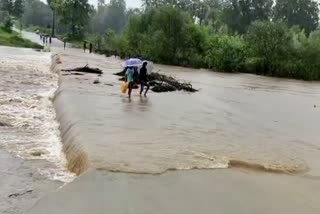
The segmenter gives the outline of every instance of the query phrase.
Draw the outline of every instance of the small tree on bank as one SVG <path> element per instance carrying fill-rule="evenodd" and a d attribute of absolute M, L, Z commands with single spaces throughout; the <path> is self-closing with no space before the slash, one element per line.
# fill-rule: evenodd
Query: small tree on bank
<path fill-rule="evenodd" d="M 70 30 L 70 38 L 75 39 L 79 39 L 83 38 L 85 28 L 88 23 L 89 19 L 89 15 L 92 9 L 88 2 L 88 0 L 62 0 L 59 4 L 57 9 L 60 16 L 60 20 L 63 24 L 67 25 Z"/>
<path fill-rule="evenodd" d="M 24 4 L 23 0 L 14 0 L 16 1 L 10 0 L 1 0 L 0 5 L 0 9 L 2 12 L 4 17 L 3 20 L 5 27 L 10 32 L 13 25 L 13 18 L 19 19 L 20 20 L 23 14 L 24 10 Z"/>

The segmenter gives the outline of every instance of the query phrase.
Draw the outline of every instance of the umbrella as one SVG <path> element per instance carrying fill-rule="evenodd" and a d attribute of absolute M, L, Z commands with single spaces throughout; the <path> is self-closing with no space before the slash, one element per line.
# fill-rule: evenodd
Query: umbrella
<path fill-rule="evenodd" d="M 124 67 L 138 67 L 142 65 L 142 61 L 140 59 L 136 58 L 131 58 L 127 60 L 124 62 Z"/>

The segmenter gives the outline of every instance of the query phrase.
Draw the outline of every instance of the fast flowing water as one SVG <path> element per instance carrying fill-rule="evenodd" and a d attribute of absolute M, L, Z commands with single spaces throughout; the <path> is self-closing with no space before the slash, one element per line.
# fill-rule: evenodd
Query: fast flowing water
<path fill-rule="evenodd" d="M 316 175 L 320 174 L 319 154 L 320 154 L 319 126 L 320 116 L 320 84 L 316 83 L 264 77 L 245 74 L 223 74 L 209 71 L 157 65 L 155 70 L 191 82 L 195 88 L 200 89 L 198 93 L 177 92 L 156 94 L 150 92 L 147 98 L 138 96 L 138 90 L 134 90 L 132 100 L 120 93 L 120 83 L 117 76 L 111 74 L 121 70 L 120 60 L 97 55 L 92 55 L 71 49 L 61 53 L 62 66 L 66 68 L 79 67 L 86 65 L 103 69 L 104 73 L 101 77 L 93 74 L 77 75 L 63 74 L 60 88 L 56 95 L 55 102 L 61 127 L 69 169 L 79 174 L 90 167 L 105 170 L 139 173 L 162 173 L 168 170 L 201 168 L 206 169 L 240 167 L 276 172 L 292 173 L 307 172 Z M 97 78 L 101 84 L 92 84 Z"/>
<path fill-rule="evenodd" d="M 28 49 L 0 47 L 0 145 L 0 149 L 4 149 L 23 159 L 42 160 L 48 161 L 39 168 L 39 173 L 48 178 L 65 182 L 72 180 L 73 176 L 65 170 L 65 160 L 64 155 L 61 150 L 62 146 L 60 139 L 60 134 L 58 129 L 59 125 L 55 118 L 56 116 L 52 101 L 55 92 L 58 87 L 58 75 L 50 70 L 51 62 L 51 53 L 43 53 Z"/>

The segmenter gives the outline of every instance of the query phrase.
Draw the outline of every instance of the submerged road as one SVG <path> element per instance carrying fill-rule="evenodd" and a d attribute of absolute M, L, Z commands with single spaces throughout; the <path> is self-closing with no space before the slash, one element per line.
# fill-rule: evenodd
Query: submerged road
<path fill-rule="evenodd" d="M 90 162 L 90 169 L 71 183 L 39 200 L 33 208 L 29 210 L 29 214 L 57 213 L 80 214 L 92 213 L 97 214 L 109 213 L 116 214 L 192 214 L 197 213 L 246 214 L 250 213 L 269 214 L 287 213 L 292 214 L 320 214 L 320 184 L 317 154 L 319 145 L 315 134 L 318 126 L 314 123 L 320 114 L 313 106 L 319 91 L 318 85 L 312 83 L 312 94 L 307 92 L 308 84 L 261 77 L 241 75 L 210 74 L 211 78 L 207 78 L 207 72 L 198 72 L 199 76 L 188 75 L 196 84 L 202 84 L 202 94 L 194 95 L 174 93 L 163 95 L 151 94 L 147 101 L 134 96 L 132 102 L 127 102 L 127 98 L 119 94 L 120 83 L 109 74 L 120 69 L 119 63 L 107 64 L 104 56 L 83 54 L 81 50 L 71 49 L 64 51 L 60 48 L 54 48 L 53 52 L 61 54 L 62 67 L 71 67 L 88 64 L 94 67 L 106 67 L 105 72 L 100 81 L 114 84 L 114 88 L 103 84 L 92 85 L 97 76 L 90 75 L 61 77 L 62 90 L 59 102 L 66 104 L 60 107 L 66 117 L 69 110 L 75 119 L 72 127 L 80 126 L 70 137 L 74 147 L 85 150 Z M 256 160 L 263 154 L 267 157 L 288 157 L 288 161 L 299 161 L 302 157 L 313 170 L 311 174 L 302 174 L 292 176 L 271 174 L 242 169 L 190 170 L 171 171 L 161 175 L 132 174 L 128 173 L 113 173 L 107 170 L 113 164 L 121 169 L 127 169 L 132 166 L 153 167 L 159 164 L 169 165 L 189 161 L 191 157 L 201 161 L 203 157 L 189 155 L 201 152 L 223 152 L 243 158 L 249 155 Z M 164 131 L 167 141 L 163 140 L 154 129 Z M 178 68 L 167 66 L 166 69 L 177 69 L 173 73 L 189 73 Z M 139 127 L 131 127 L 127 120 L 138 121 Z M 278 85 L 286 87 L 269 87 L 269 81 L 276 81 Z M 194 100 L 205 103 L 200 112 Z M 302 109 L 308 109 L 305 116 L 295 113 Z M 262 105 L 263 99 L 258 99 L 261 93 L 269 102 Z M 304 121 L 311 127 L 302 131 Z M 270 101 L 284 103 L 279 108 Z M 246 77 L 255 81 L 248 85 Z M 121 115 L 126 115 L 126 121 L 120 119 Z M 90 113 L 83 112 L 89 106 Z M 254 104 L 262 108 L 251 108 Z M 214 93 L 207 93 L 213 87 Z M 163 111 L 170 116 L 161 115 Z M 140 128 L 148 130 L 145 134 Z M 302 118 L 311 118 L 308 121 Z M 227 128 L 228 134 L 224 133 Z"/>

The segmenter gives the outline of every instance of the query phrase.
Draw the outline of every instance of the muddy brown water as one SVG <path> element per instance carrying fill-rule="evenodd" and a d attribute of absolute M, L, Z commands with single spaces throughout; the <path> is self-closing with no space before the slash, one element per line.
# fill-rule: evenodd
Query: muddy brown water
<path fill-rule="evenodd" d="M 68 75 L 62 77 L 61 84 L 55 100 L 55 105 L 57 110 L 70 169 L 80 173 L 91 167 L 102 170 L 138 173 L 162 173 L 168 170 L 189 169 L 209 169 L 237 167 L 281 173 L 306 173 L 319 176 L 320 170 L 319 160 L 320 148 L 319 134 L 320 108 L 320 87 L 319 83 L 265 77 L 246 74 L 225 74 L 208 71 L 169 66 L 156 65 L 154 70 L 191 82 L 195 88 L 200 89 L 198 93 L 175 92 L 169 93 L 149 93 L 147 98 L 138 96 L 139 90 L 134 90 L 132 100 L 120 92 L 118 77 L 111 74 L 121 70 L 121 60 L 85 53 L 71 49 L 64 51 L 57 48 L 56 52 L 61 52 L 62 68 L 70 68 L 88 65 L 101 68 L 104 73 L 101 77 L 91 74 L 80 76 Z M 101 84 L 92 84 L 98 78 Z"/>

